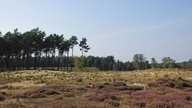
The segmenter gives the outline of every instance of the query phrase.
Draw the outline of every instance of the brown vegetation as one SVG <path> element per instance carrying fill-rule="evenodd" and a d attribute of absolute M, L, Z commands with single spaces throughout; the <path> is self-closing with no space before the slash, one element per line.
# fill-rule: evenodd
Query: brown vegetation
<path fill-rule="evenodd" d="M 0 73 L 0 92 L 0 104 L 2 108 L 51 108 L 55 107 L 64 108 L 79 108 L 92 107 L 103 108 L 107 107 L 111 108 L 115 107 L 138 108 L 190 108 L 192 105 L 192 71 L 186 70 L 147 70 L 143 71 L 123 72 L 72 72 L 50 71 L 43 71 L 28 70 L 24 71 L 12 72 L 8 73 L 4 72 Z M 76 80 L 81 79 L 81 82 Z"/>

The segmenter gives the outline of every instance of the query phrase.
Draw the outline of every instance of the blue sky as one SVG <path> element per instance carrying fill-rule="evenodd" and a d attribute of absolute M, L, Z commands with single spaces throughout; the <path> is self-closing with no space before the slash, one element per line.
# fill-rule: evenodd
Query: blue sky
<path fill-rule="evenodd" d="M 145 55 L 149 61 L 154 56 L 159 62 L 164 56 L 169 56 L 177 61 L 186 61 L 192 58 L 192 0 L 0 0 L 1 3 L 0 8 L 0 30 L 3 34 L 13 29 L 17 28 L 22 32 L 38 27 L 49 35 L 50 33 L 64 34 L 64 37 L 68 38 L 75 34 L 78 38 L 86 37 L 88 40 L 88 44 L 91 46 L 91 50 L 85 55 L 105 56 L 114 55 L 116 59 L 124 61 L 132 61 L 133 54 L 140 53 Z M 77 46 L 74 54 L 79 55 L 81 54 Z"/>

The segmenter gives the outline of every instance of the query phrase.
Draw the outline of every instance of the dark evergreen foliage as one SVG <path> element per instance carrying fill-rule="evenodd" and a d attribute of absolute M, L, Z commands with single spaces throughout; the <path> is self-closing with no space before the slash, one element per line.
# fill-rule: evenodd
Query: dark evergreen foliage
<path fill-rule="evenodd" d="M 55 34 L 51 34 L 47 36 L 45 32 L 40 30 L 41 29 L 37 28 L 21 33 L 16 29 L 12 32 L 8 32 L 3 35 L 0 31 L 0 71 L 12 70 L 29 69 L 42 69 L 63 70 L 72 71 L 73 67 L 75 67 L 73 54 L 73 50 L 75 45 L 79 45 L 82 55 L 90 49 L 89 45 L 87 45 L 87 38 L 82 38 L 81 42 L 76 41 L 79 39 L 75 36 L 73 36 L 69 39 L 65 39 L 62 35 Z M 154 68 L 175 68 L 188 69 L 192 69 L 192 59 L 179 63 L 169 57 L 162 58 L 162 63 L 158 63 L 153 57 L 150 64 L 147 58 L 142 54 L 135 54 L 132 61 L 123 62 L 118 60 L 115 60 L 114 56 L 101 57 L 89 56 L 85 57 L 85 62 L 84 67 L 92 67 L 97 68 L 104 71 L 125 71 L 140 70 Z M 70 57 L 69 53 L 70 49 L 72 53 Z"/>

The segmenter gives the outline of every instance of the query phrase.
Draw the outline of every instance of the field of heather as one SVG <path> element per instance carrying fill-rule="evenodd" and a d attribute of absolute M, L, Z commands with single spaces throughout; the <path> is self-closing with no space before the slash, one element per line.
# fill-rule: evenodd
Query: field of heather
<path fill-rule="evenodd" d="M 27 70 L 23 71 L 3 72 L 0 73 L 0 107 L 3 108 L 111 108 L 115 107 L 124 108 L 191 108 L 192 104 L 192 70 L 168 69 L 152 69 L 148 70 L 139 71 L 121 72 L 70 72 L 42 70 Z"/>

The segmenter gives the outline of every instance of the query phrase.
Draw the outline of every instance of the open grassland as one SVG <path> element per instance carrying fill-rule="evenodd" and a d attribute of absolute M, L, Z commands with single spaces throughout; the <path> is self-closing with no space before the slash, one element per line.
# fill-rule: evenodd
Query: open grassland
<path fill-rule="evenodd" d="M 35 70 L 30 70 L 7 72 L 0 72 L 0 107 L 3 108 L 107 108 L 111 108 L 115 107 L 124 108 L 191 108 L 192 104 L 192 70 L 168 69 L 152 69 L 150 70 L 139 71 L 121 72 L 69 72 L 57 71 Z"/>

